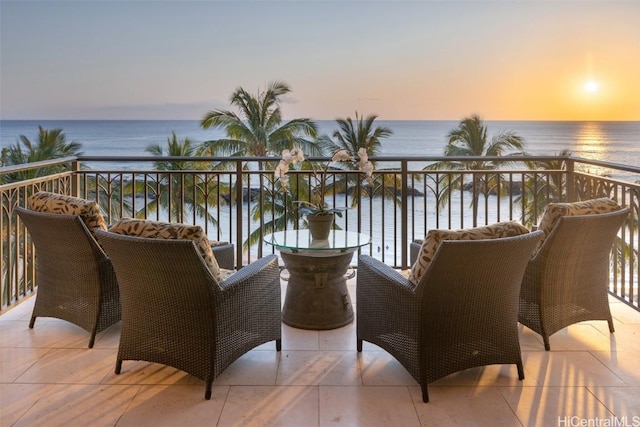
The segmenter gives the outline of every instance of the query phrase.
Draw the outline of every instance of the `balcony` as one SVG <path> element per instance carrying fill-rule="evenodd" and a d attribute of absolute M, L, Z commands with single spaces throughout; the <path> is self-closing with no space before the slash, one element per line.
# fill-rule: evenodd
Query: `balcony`
<path fill-rule="evenodd" d="M 374 176 L 381 189 L 374 197 L 366 197 L 359 182 L 344 193 L 332 193 L 328 204 L 349 208 L 337 223 L 341 228 L 371 235 L 372 244 L 360 250 L 395 267 L 408 267 L 410 242 L 433 228 L 460 228 L 513 219 L 529 226 L 536 224 L 546 203 L 608 196 L 631 209 L 631 215 L 619 234 L 619 249 L 612 258 L 609 292 L 616 332 L 610 335 L 605 322 L 582 322 L 551 336 L 552 351 L 545 352 L 540 336 L 521 326 L 520 335 L 526 379 L 520 383 L 514 366 L 492 366 L 459 372 L 430 385 L 431 403 L 423 404 L 419 387 L 399 363 L 378 347 L 365 343 L 364 352 L 356 353 L 355 324 L 328 331 L 305 331 L 283 325 L 283 351 L 277 354 L 273 342 L 248 352 L 216 379 L 211 402 L 202 399 L 202 382 L 175 369 L 143 362 L 125 362 L 121 376 L 113 373 L 119 335 L 119 323 L 99 335 L 93 349 L 86 349 L 87 332 L 57 319 L 39 319 L 32 331 L 27 327 L 38 283 L 27 233 L 12 211 L 15 206 L 24 206 L 27 195 L 39 190 L 54 191 L 98 200 L 111 224 L 124 215 L 203 225 L 210 238 L 234 242 L 237 268 L 273 250 L 261 237 L 275 229 L 271 220 L 283 214 L 288 227 L 304 226 L 293 211 L 279 212 L 273 196 L 279 191 L 271 172 L 278 159 L 264 158 L 223 159 L 203 158 L 197 162 L 226 163 L 222 168 L 195 167 L 177 170 L 153 170 L 153 158 L 75 158 L 1 169 L 0 176 L 23 177 L 0 185 L 2 244 L 2 304 L 0 314 L 0 397 L 0 425 L 223 425 L 560 425 L 604 425 L 622 420 L 639 423 L 640 375 L 636 369 L 640 327 L 637 250 L 639 237 L 640 168 L 569 157 L 539 158 L 527 157 L 499 170 L 424 170 L 424 166 L 443 158 L 379 158 Z M 211 214 L 205 218 L 189 207 L 195 199 Z M 30 173 L 63 164 L 68 170 L 51 173 Z M 298 171 L 291 179 L 309 180 L 309 171 Z M 349 288 L 357 312 L 355 281 L 352 277 Z M 170 162 L 192 162 L 193 158 L 162 158 Z M 336 172 L 336 180 L 358 172 Z M 534 167 L 544 162 L 555 167 Z M 473 209 L 468 203 L 478 196 Z M 282 281 L 283 295 L 288 282 Z"/>
<path fill-rule="evenodd" d="M 33 299 L 27 300 L 0 317 L 0 426 L 133 425 L 175 426 L 180 425 L 382 426 L 461 425 L 552 426 L 583 425 L 574 423 L 627 417 L 628 426 L 640 412 L 640 373 L 637 368 L 637 358 L 640 351 L 640 312 L 612 297 L 611 306 L 616 332 L 610 335 L 605 321 L 589 322 L 573 325 L 551 336 L 551 352 L 545 352 L 540 336 L 523 327 L 519 330 L 525 371 L 525 381 L 518 381 L 515 366 L 498 365 L 472 369 L 452 375 L 429 385 L 430 403 L 422 403 L 420 388 L 403 367 L 385 351 L 366 342 L 362 353 L 356 353 L 355 323 L 330 331 L 309 331 L 283 326 L 282 350 L 278 355 L 272 342 L 251 351 L 239 359 L 214 381 L 212 400 L 203 400 L 203 382 L 173 368 L 142 362 L 124 362 L 122 374 L 115 376 L 114 370 L 119 334 L 119 323 L 98 335 L 94 349 L 86 348 L 87 332 L 69 323 L 55 319 L 39 318 L 33 330 L 28 328 Z M 348 283 L 351 296 L 355 299 L 355 278 Z"/>

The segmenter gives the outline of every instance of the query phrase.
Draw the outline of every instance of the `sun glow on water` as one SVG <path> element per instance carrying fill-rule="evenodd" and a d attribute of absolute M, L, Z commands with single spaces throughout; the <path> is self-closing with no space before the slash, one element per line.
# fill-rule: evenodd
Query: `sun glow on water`
<path fill-rule="evenodd" d="M 595 159 L 604 159 L 604 154 L 606 151 L 606 136 L 601 127 L 601 123 L 597 122 L 584 122 L 579 132 L 576 146 L 576 150 L 582 152 L 584 157 Z"/>

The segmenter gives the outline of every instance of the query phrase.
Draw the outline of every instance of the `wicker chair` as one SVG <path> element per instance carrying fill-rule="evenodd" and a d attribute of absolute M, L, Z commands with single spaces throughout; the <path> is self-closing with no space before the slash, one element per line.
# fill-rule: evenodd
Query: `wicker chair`
<path fill-rule="evenodd" d="M 364 255 L 359 256 L 357 280 L 357 351 L 362 351 L 362 340 L 378 345 L 396 358 L 421 385 L 423 401 L 428 402 L 427 384 L 453 373 L 468 368 L 493 364 L 516 364 L 519 378 L 524 379 L 517 324 L 518 296 L 523 273 L 534 248 L 543 232 L 535 232 L 518 236 L 484 240 L 456 240 L 442 241 L 428 269 L 415 286 L 396 270 L 371 257 Z"/>
<path fill-rule="evenodd" d="M 610 253 L 618 231 L 628 214 L 628 208 L 609 213 L 561 217 L 530 261 L 524 275 L 520 297 L 519 322 L 542 336 L 546 351 L 550 350 L 549 337 L 556 332 L 574 323 L 589 320 L 607 320 L 611 334 L 614 329 L 608 298 L 608 286 L 610 267 Z"/>
<path fill-rule="evenodd" d="M 109 260 L 79 216 L 53 213 L 43 213 L 16 207 L 15 210 L 27 228 L 35 245 L 37 280 L 38 289 L 29 327 L 33 328 L 37 317 L 54 317 L 68 321 L 90 332 L 89 348 L 93 347 L 96 334 L 120 320 L 121 312 L 118 285 L 114 271 Z"/>
<path fill-rule="evenodd" d="M 220 267 L 229 270 L 233 270 L 235 267 L 235 259 L 234 244 L 227 242 L 218 243 L 214 241 L 211 247 L 212 252 L 217 262 Z"/>
<path fill-rule="evenodd" d="M 232 274 L 221 283 L 216 282 L 191 240 L 144 238 L 97 231 L 97 239 L 111 259 L 120 285 L 122 308 L 122 328 L 115 371 L 119 375 L 124 360 L 140 360 L 168 365 L 186 372 L 206 382 L 205 399 L 210 399 L 213 379 L 243 354 L 262 343 L 275 340 L 277 351 L 281 350 L 281 292 L 277 256 L 269 255 L 254 262 Z"/>

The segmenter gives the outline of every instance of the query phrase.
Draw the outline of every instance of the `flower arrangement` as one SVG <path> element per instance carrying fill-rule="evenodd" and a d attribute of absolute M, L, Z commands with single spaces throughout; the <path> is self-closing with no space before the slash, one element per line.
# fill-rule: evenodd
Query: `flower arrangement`
<path fill-rule="evenodd" d="M 315 185 L 310 184 L 312 194 L 311 201 L 294 201 L 298 206 L 298 210 L 300 214 L 313 215 L 332 213 L 342 216 L 341 212 L 345 208 L 329 208 L 324 199 L 326 194 L 327 172 L 330 164 L 336 162 L 356 162 L 359 170 L 365 174 L 367 180 L 372 183 L 373 164 L 368 159 L 366 148 L 360 148 L 358 151 L 358 160 L 351 156 L 347 150 L 341 149 L 336 151 L 333 155 L 330 161 L 325 164 L 319 170 L 313 165 L 313 176 L 315 180 Z M 283 190 L 287 191 L 289 184 L 289 176 L 287 175 L 290 165 L 305 161 L 304 154 L 299 148 L 295 147 L 291 150 L 283 150 L 282 157 L 274 173 L 274 177 L 280 180 Z"/>

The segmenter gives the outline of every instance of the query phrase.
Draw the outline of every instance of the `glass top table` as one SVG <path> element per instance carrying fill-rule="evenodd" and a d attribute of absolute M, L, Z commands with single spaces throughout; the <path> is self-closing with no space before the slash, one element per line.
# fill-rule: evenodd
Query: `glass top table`
<path fill-rule="evenodd" d="M 370 243 L 371 239 L 369 235 L 354 232 L 339 230 L 331 230 L 327 240 L 320 240 L 312 239 L 308 229 L 301 229 L 299 230 L 291 230 L 281 231 L 270 234 L 264 236 L 264 241 L 268 244 L 272 245 L 282 252 L 284 251 L 294 253 L 303 252 L 307 255 L 312 256 L 323 256 L 322 252 L 326 252 L 325 256 L 337 253 L 350 253 L 356 251 L 357 249 Z"/>
<path fill-rule="evenodd" d="M 370 235 L 333 229 L 326 240 L 313 240 L 308 229 L 277 232 L 264 236 L 264 241 L 277 249 L 290 276 L 288 282 L 282 313 L 282 319 L 285 324 L 298 328 L 319 330 L 336 328 L 352 323 L 354 315 L 350 297 L 346 284 L 347 280 L 345 276 L 355 252 L 361 247 L 371 243 Z"/>

